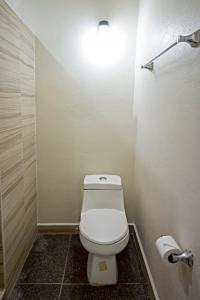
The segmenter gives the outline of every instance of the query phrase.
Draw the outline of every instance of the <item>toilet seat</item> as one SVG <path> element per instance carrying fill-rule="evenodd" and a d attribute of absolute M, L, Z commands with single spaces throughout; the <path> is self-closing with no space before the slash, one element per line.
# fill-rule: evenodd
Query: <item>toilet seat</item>
<path fill-rule="evenodd" d="M 80 233 L 88 240 L 94 243 L 102 245 L 107 245 L 116 243 L 122 239 L 127 235 L 128 231 L 128 226 L 126 217 L 124 213 L 118 210 L 114 209 L 91 209 L 84 213 L 81 218 L 80 227 Z"/>

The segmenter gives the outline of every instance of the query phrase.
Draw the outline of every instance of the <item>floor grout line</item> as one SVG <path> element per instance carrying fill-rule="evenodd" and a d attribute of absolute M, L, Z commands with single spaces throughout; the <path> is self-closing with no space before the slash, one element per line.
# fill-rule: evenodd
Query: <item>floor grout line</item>
<path fill-rule="evenodd" d="M 61 283 L 47 283 L 41 282 L 43 283 L 39 282 L 35 282 L 33 283 L 29 282 L 27 283 L 20 283 L 16 284 L 19 286 L 28 285 L 61 285 Z"/>
<path fill-rule="evenodd" d="M 140 250 L 137 238 L 135 231 L 135 229 L 134 228 L 134 232 L 132 236 L 132 239 L 134 243 L 136 250 L 136 254 L 140 270 L 140 273 L 143 278 L 144 282 L 143 283 L 144 286 L 145 284 L 146 288 L 145 290 L 147 299 L 151 299 L 151 296 L 149 296 L 149 291 L 151 294 L 151 292 L 153 293 L 151 289 L 152 289 L 150 281 L 148 283 L 149 278 L 147 272 L 146 267 L 145 267 L 142 255 L 141 250 Z"/>
<path fill-rule="evenodd" d="M 56 285 L 73 286 L 91 286 L 90 283 L 77 283 L 79 282 L 75 283 L 39 283 L 41 282 L 35 283 L 36 282 L 32 283 L 20 283 L 17 285 L 22 286 L 28 285 L 26 286 L 33 285 Z M 138 282 L 128 282 L 122 283 L 118 282 L 117 285 L 139 285 L 144 283 Z M 111 286 L 113 285 L 108 285 Z"/>
<path fill-rule="evenodd" d="M 58 300 L 60 300 L 62 289 L 63 284 L 66 270 L 68 258 L 69 251 L 72 237 L 70 234 L 69 240 L 67 252 L 66 257 L 64 268 L 63 273 L 61 284 L 59 293 Z"/>
<path fill-rule="evenodd" d="M 68 244 L 66 243 L 66 247 L 65 249 L 66 253 L 62 263 L 63 271 L 59 272 L 61 276 L 59 282 L 23 282 L 17 284 L 20 285 L 23 291 L 23 285 L 25 290 L 31 288 L 28 286 L 34 286 L 34 289 L 41 288 L 41 289 L 45 289 L 48 285 L 52 287 L 54 285 L 57 292 L 56 291 L 58 298 L 56 299 L 60 300 L 65 288 L 75 290 L 80 288 L 82 290 L 86 289 L 87 290 L 89 286 L 93 287 L 87 282 L 65 282 L 65 279 L 66 271 L 68 271 L 68 263 L 70 256 L 71 250 L 73 246 L 72 239 L 72 235 L 70 234 L 66 234 L 69 236 L 68 240 Z M 144 280 L 140 281 L 133 279 L 129 281 L 136 281 L 134 282 L 118 282 L 116 286 L 117 286 L 122 289 L 124 288 L 127 289 L 137 289 L 139 285 L 142 285 L 144 289 L 144 295 L 146 300 L 150 300 L 152 296 L 149 296 L 149 292 L 148 292 L 146 279 L 144 277 Z M 135 233 L 130 233 L 130 237 L 129 244 L 131 241 L 131 243 L 135 249 L 135 254 L 131 254 L 136 256 L 137 264 L 140 265 L 139 270 L 139 274 L 143 273 L 142 266 L 142 258 L 140 255 L 140 250 L 137 243 L 137 239 L 134 234 Z M 111 288 L 112 290 L 112 285 Z"/>
<path fill-rule="evenodd" d="M 136 252 L 136 257 L 138 262 L 139 262 L 141 268 L 142 263 L 140 254 L 137 243 L 136 239 L 134 234 L 131 234 L 133 235 L 129 238 L 132 238 L 132 242 L 135 248 Z"/>
<path fill-rule="evenodd" d="M 143 272 L 142 267 L 143 263 L 140 251 L 138 248 L 138 245 L 135 237 L 133 234 L 133 239 L 132 237 L 134 245 L 136 250 L 136 254 L 138 262 L 139 262 L 140 268 L 142 270 L 142 274 Z M 144 275 L 143 273 L 142 275 Z"/>
<path fill-rule="evenodd" d="M 93 285 L 95 286 L 88 284 L 90 283 L 64 283 L 61 285 L 66 286 L 90 286 L 95 288 L 96 287 L 107 287 L 118 286 L 122 285 L 120 286 L 127 285 L 141 285 L 144 283 L 140 282 L 136 282 L 134 283 L 118 283 L 115 285 L 111 285 L 97 286 Z"/>

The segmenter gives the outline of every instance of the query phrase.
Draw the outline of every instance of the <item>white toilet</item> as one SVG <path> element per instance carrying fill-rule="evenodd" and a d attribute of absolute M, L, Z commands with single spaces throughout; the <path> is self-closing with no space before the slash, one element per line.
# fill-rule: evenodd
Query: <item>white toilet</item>
<path fill-rule="evenodd" d="M 122 185 L 120 176 L 112 175 L 89 175 L 84 177 L 84 186 L 82 207 L 80 225 L 80 239 L 83 246 L 89 253 L 88 255 L 87 270 L 87 274 L 90 284 L 95 285 L 109 285 L 117 283 L 118 274 L 117 269 L 116 254 L 120 253 L 126 246 L 129 240 L 129 230 L 124 205 L 124 201 Z"/>

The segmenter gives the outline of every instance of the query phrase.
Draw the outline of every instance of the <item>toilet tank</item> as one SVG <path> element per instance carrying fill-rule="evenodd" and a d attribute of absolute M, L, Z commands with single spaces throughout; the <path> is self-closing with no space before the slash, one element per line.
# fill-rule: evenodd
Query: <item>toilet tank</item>
<path fill-rule="evenodd" d="M 105 208 L 115 209 L 119 210 L 124 211 L 124 201 L 121 177 L 116 175 L 111 175 L 99 174 L 97 175 L 89 175 L 85 176 L 84 181 L 83 188 L 84 188 L 83 192 L 82 213 L 90 209 Z"/>
<path fill-rule="evenodd" d="M 84 190 L 121 190 L 122 188 L 122 186 L 121 177 L 117 175 L 112 175 L 98 174 L 96 175 L 89 175 L 85 176 L 84 181 Z"/>

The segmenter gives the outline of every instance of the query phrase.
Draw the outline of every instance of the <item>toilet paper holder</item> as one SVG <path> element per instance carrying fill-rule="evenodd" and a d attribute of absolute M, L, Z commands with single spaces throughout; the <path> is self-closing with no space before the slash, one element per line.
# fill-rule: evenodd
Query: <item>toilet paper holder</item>
<path fill-rule="evenodd" d="M 168 260 L 171 264 L 172 263 L 182 262 L 186 264 L 190 267 L 192 267 L 194 262 L 194 259 L 193 254 L 191 250 L 187 250 L 187 249 L 179 253 L 176 253 L 169 255 Z"/>

